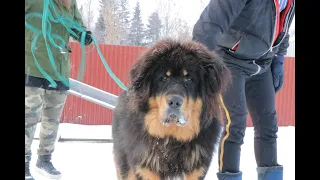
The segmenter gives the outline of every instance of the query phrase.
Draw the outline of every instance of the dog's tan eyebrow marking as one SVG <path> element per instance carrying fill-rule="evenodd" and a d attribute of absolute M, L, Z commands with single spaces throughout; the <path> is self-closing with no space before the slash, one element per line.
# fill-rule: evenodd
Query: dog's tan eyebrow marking
<path fill-rule="evenodd" d="M 167 71 L 166 74 L 169 78 L 171 75 L 171 71 Z"/>
<path fill-rule="evenodd" d="M 183 75 L 186 76 L 188 75 L 188 72 L 185 70 L 183 70 Z"/>

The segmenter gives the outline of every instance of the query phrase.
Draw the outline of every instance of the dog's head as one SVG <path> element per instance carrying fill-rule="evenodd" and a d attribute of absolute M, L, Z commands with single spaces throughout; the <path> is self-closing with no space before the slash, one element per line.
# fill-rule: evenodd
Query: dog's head
<path fill-rule="evenodd" d="M 149 133 L 153 135 L 162 137 L 172 135 L 179 133 L 185 134 L 181 140 L 188 140 L 187 136 L 193 136 L 198 134 L 201 127 L 208 125 L 215 118 L 221 118 L 221 109 L 219 95 L 226 86 L 230 76 L 230 72 L 220 58 L 204 46 L 196 42 L 188 41 L 183 43 L 171 40 L 161 40 L 142 54 L 134 66 L 131 72 L 130 92 L 131 96 L 130 100 L 132 109 L 146 112 L 145 125 Z"/>

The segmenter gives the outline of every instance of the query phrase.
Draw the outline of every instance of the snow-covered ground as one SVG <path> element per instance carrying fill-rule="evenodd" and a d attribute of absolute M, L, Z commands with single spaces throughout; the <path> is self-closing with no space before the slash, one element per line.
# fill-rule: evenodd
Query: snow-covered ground
<path fill-rule="evenodd" d="M 115 167 L 114 169 L 112 150 L 112 143 L 99 143 L 77 142 L 57 142 L 55 151 L 53 155 L 53 163 L 63 174 L 63 180 L 116 180 Z M 280 127 L 278 135 L 278 160 L 280 164 L 284 165 L 284 180 L 295 180 L 295 127 Z M 111 126 L 88 126 L 80 125 L 62 124 L 59 133 L 62 138 L 87 138 L 102 139 L 111 138 Z M 255 180 L 257 179 L 253 145 L 253 128 L 247 128 L 245 140 L 245 144 L 242 146 L 241 169 L 243 172 L 243 180 Z M 36 153 L 39 142 L 38 140 L 34 140 L 32 147 L 32 151 L 34 155 L 31 162 L 31 172 L 36 180 L 44 180 L 47 179 L 37 174 L 34 169 L 37 157 Z M 217 180 L 216 175 L 218 158 L 216 154 L 213 158 L 212 164 L 208 173 L 206 180 Z M 36 134 L 38 134 L 40 128 L 37 128 Z"/>

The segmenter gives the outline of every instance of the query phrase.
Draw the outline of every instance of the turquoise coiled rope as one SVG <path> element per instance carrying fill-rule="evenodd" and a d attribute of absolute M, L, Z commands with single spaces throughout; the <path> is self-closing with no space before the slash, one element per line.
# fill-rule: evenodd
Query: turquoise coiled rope
<path fill-rule="evenodd" d="M 48 53 L 50 63 L 53 69 L 55 74 L 61 81 L 65 85 L 69 87 L 69 80 L 66 79 L 57 71 L 52 52 L 49 46 L 49 42 L 53 47 L 60 49 L 61 51 L 65 49 L 67 43 L 61 37 L 55 34 L 52 34 L 52 31 L 50 21 L 56 23 L 60 23 L 66 28 L 69 33 L 78 38 L 80 37 L 72 31 L 71 28 L 78 30 L 81 34 L 80 42 L 82 51 L 81 58 L 80 69 L 78 75 L 78 80 L 82 81 L 84 75 L 86 62 L 85 39 L 86 31 L 77 23 L 73 19 L 62 17 L 57 13 L 52 0 L 44 0 L 43 13 L 29 13 L 25 15 L 25 27 L 34 32 L 35 34 L 34 38 L 31 43 L 31 52 L 35 61 L 36 66 L 43 75 L 50 83 L 50 87 L 56 88 L 58 86 L 55 82 L 41 67 L 38 62 L 35 55 L 36 44 L 39 36 L 43 35 Z M 94 37 L 90 34 L 93 44 L 97 51 L 102 62 L 108 73 L 121 89 L 127 90 L 126 86 L 116 77 L 110 68 L 102 54 L 98 45 Z M 28 18 L 38 18 L 42 19 L 42 29 L 38 29 L 26 22 Z M 53 16 L 49 8 L 51 8 L 55 15 L 56 19 Z M 57 40 L 58 44 L 53 40 Z"/>

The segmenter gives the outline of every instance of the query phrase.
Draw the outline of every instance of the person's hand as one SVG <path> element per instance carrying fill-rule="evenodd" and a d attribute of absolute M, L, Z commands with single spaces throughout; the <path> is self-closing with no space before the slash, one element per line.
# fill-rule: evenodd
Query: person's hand
<path fill-rule="evenodd" d="M 284 60 L 284 56 L 275 56 L 272 62 L 271 67 L 272 74 L 273 78 L 273 84 L 275 89 L 275 93 L 277 93 L 281 88 L 283 84 L 284 78 L 284 65 L 283 67 Z"/>
<path fill-rule="evenodd" d="M 86 46 L 91 44 L 93 40 L 92 39 L 91 33 L 92 35 L 91 31 L 87 31 L 85 37 L 85 44 Z"/>
<path fill-rule="evenodd" d="M 84 43 L 86 46 L 91 44 L 92 42 L 92 40 L 91 33 L 92 35 L 91 31 L 86 31 L 85 38 L 85 42 Z M 81 40 L 81 37 L 82 33 L 76 29 L 72 28 L 71 30 L 76 33 L 79 38 L 78 42 L 79 41 Z"/>

